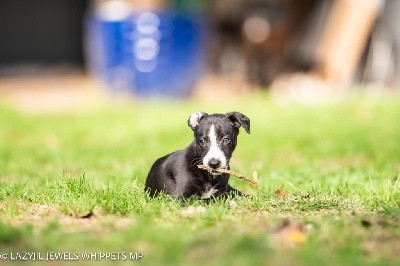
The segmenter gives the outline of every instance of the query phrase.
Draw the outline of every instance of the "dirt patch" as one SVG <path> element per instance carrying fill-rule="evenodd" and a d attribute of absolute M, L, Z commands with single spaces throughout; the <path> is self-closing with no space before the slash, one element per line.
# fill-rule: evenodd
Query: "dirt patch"
<path fill-rule="evenodd" d="M 112 215 L 105 215 L 100 212 L 92 209 L 89 216 L 88 213 L 80 215 L 67 214 L 60 211 L 58 207 L 54 205 L 44 204 L 28 204 L 21 201 L 16 202 L 0 202 L 0 213 L 2 217 L 2 221 L 14 227 L 20 227 L 26 225 L 31 225 L 38 229 L 46 228 L 50 223 L 55 222 L 61 225 L 64 231 L 73 232 L 89 231 L 102 232 L 106 230 L 119 229 L 123 229 L 133 224 L 134 220 L 130 217 L 124 217 Z M 7 213 L 11 205 L 19 209 L 18 213 L 10 214 Z"/>
<path fill-rule="evenodd" d="M 118 104 L 120 101 L 136 99 L 135 95 L 112 91 L 106 88 L 104 84 L 87 75 L 74 73 L 70 74 L 18 77 L 0 78 L 0 97 L 8 104 L 25 113 L 60 113 L 79 112 L 86 109 L 112 103 Z M 218 101 L 222 98 L 227 99 L 240 99 L 239 97 L 243 96 L 254 90 L 244 81 L 235 77 L 227 78 L 221 78 L 214 76 L 205 76 L 198 83 L 192 95 L 193 99 L 213 102 Z"/>
<path fill-rule="evenodd" d="M 10 105 L 26 113 L 33 113 L 64 112 L 77 111 L 98 105 L 104 101 L 104 96 L 95 81 L 87 76 L 83 75 L 61 75 L 63 76 L 34 77 L 4 78 L 0 79 L 0 96 Z"/>
<path fill-rule="evenodd" d="M 206 75 L 199 81 L 193 93 L 192 98 L 198 100 L 209 102 L 220 102 L 221 98 L 227 101 L 230 100 L 241 99 L 241 97 L 248 95 L 252 92 L 256 91 L 256 87 L 249 85 L 243 78 L 234 75 L 229 77 L 220 77 L 212 75 Z"/>

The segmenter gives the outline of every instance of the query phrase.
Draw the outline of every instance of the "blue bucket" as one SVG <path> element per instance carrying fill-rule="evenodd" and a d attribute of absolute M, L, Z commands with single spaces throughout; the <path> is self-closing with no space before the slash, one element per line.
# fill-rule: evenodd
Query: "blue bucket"
<path fill-rule="evenodd" d="M 145 13 L 134 14 L 122 20 L 104 20 L 94 14 L 89 15 L 87 21 L 87 38 L 86 49 L 89 69 L 97 76 L 113 91 L 130 91 L 137 95 L 145 97 L 159 97 L 180 98 L 187 97 L 192 91 L 196 82 L 200 77 L 204 63 L 204 48 L 205 24 L 202 15 L 196 14 L 180 14 L 169 12 L 143 12 Z"/>

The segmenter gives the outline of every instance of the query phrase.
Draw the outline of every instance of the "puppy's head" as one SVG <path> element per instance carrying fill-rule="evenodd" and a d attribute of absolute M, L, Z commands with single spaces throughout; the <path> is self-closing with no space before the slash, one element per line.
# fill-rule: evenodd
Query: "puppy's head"
<path fill-rule="evenodd" d="M 209 115 L 201 112 L 196 112 L 191 115 L 188 120 L 188 124 L 194 132 L 195 139 L 194 144 L 196 147 L 197 153 L 201 156 L 203 164 L 213 169 L 222 168 L 227 168 L 229 165 L 229 161 L 236 146 L 237 142 L 237 136 L 239 132 L 239 128 L 243 127 L 246 132 L 250 134 L 250 119 L 241 113 L 237 112 L 232 112 L 225 114 L 213 114 Z"/>

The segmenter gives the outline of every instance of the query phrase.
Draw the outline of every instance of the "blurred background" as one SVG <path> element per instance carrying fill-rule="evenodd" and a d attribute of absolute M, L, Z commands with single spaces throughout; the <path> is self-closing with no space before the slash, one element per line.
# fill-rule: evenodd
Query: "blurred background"
<path fill-rule="evenodd" d="M 26 109 L 48 108 L 52 109 L 73 108 L 89 104 L 106 95 L 122 95 L 132 98 L 157 98 L 180 99 L 190 97 L 218 100 L 261 90 L 269 90 L 275 99 L 288 99 L 309 103 L 319 102 L 349 94 L 353 91 L 366 91 L 378 94 L 389 91 L 398 91 L 400 84 L 400 0 L 173 0 L 41 0 L 37 1 L 21 0 L 1 0 L 0 7 L 0 97 Z"/>

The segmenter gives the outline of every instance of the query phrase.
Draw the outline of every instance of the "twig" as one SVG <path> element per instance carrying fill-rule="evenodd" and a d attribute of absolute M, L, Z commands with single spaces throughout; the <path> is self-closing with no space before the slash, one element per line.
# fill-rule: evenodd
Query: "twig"
<path fill-rule="evenodd" d="M 227 169 L 221 168 L 213 169 L 208 167 L 204 165 L 198 165 L 196 166 L 200 169 L 206 170 L 210 172 L 216 171 L 214 172 L 216 172 L 229 174 L 237 177 L 251 183 L 255 185 L 258 185 L 257 181 L 256 181 L 245 176 L 239 173 L 237 173 L 233 171 Z"/>

